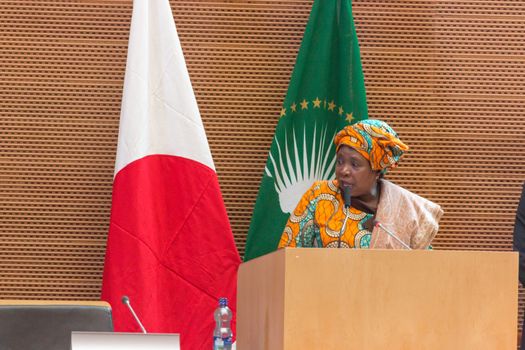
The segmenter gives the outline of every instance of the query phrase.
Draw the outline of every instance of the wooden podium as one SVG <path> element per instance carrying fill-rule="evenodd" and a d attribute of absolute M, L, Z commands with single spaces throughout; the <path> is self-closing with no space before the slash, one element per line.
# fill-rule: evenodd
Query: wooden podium
<path fill-rule="evenodd" d="M 452 350 L 517 349 L 518 263 L 518 254 L 514 252 L 369 250 L 298 248 L 286 248 L 241 264 L 238 277 L 237 320 L 237 349 L 242 350 L 357 349 L 361 350 L 428 349 Z"/>

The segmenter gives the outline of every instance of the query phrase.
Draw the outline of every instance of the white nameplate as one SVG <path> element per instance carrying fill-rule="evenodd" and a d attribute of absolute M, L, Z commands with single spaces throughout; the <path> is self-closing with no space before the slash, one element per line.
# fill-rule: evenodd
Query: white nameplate
<path fill-rule="evenodd" d="M 158 350 L 180 350 L 180 338 L 179 334 L 160 334 L 150 333 L 146 334 L 138 333 L 97 332 L 79 332 L 73 331 L 71 335 L 71 350 L 149 350 L 153 349 Z"/>

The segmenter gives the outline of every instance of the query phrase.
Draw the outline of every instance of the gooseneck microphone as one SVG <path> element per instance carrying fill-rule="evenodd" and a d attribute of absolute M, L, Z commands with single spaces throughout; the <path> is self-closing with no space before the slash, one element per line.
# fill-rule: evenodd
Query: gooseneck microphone
<path fill-rule="evenodd" d="M 140 327 L 143 333 L 146 334 L 148 334 L 147 333 L 144 327 L 140 321 L 136 314 L 131 306 L 130 302 L 129 297 L 124 295 L 121 300 L 124 305 L 126 305 L 132 314 L 135 320 Z"/>
<path fill-rule="evenodd" d="M 398 242 L 405 248 L 409 250 L 412 250 L 412 248 L 404 242 L 394 233 L 389 230 L 383 225 L 378 221 L 374 221 L 374 226 L 384 231 Z"/>
<path fill-rule="evenodd" d="M 349 208 L 351 204 L 351 187 L 349 186 L 344 186 L 343 189 L 343 196 L 345 208 Z"/>
<path fill-rule="evenodd" d="M 349 214 L 351 202 L 351 186 L 343 186 L 343 194 L 344 206 L 346 209 L 346 215 L 341 229 L 339 233 L 338 239 L 338 243 L 337 247 L 341 249 L 341 238 L 345 231 L 348 218 L 349 218 Z"/>

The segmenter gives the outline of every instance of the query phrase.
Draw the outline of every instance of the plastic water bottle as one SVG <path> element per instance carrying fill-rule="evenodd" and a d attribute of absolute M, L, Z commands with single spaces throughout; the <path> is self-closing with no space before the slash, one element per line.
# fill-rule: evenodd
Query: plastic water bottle
<path fill-rule="evenodd" d="M 213 335 L 213 350 L 232 350 L 232 333 L 231 326 L 232 312 L 228 305 L 227 298 L 220 298 L 218 308 L 214 312 L 214 317 L 216 324 Z"/>

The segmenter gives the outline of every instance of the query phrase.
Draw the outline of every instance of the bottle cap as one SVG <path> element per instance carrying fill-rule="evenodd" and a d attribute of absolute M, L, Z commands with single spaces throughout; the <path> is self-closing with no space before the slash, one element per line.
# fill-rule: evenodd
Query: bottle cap
<path fill-rule="evenodd" d="M 227 306 L 228 304 L 228 299 L 226 297 L 223 297 L 219 298 L 219 305 L 222 306 Z"/>

